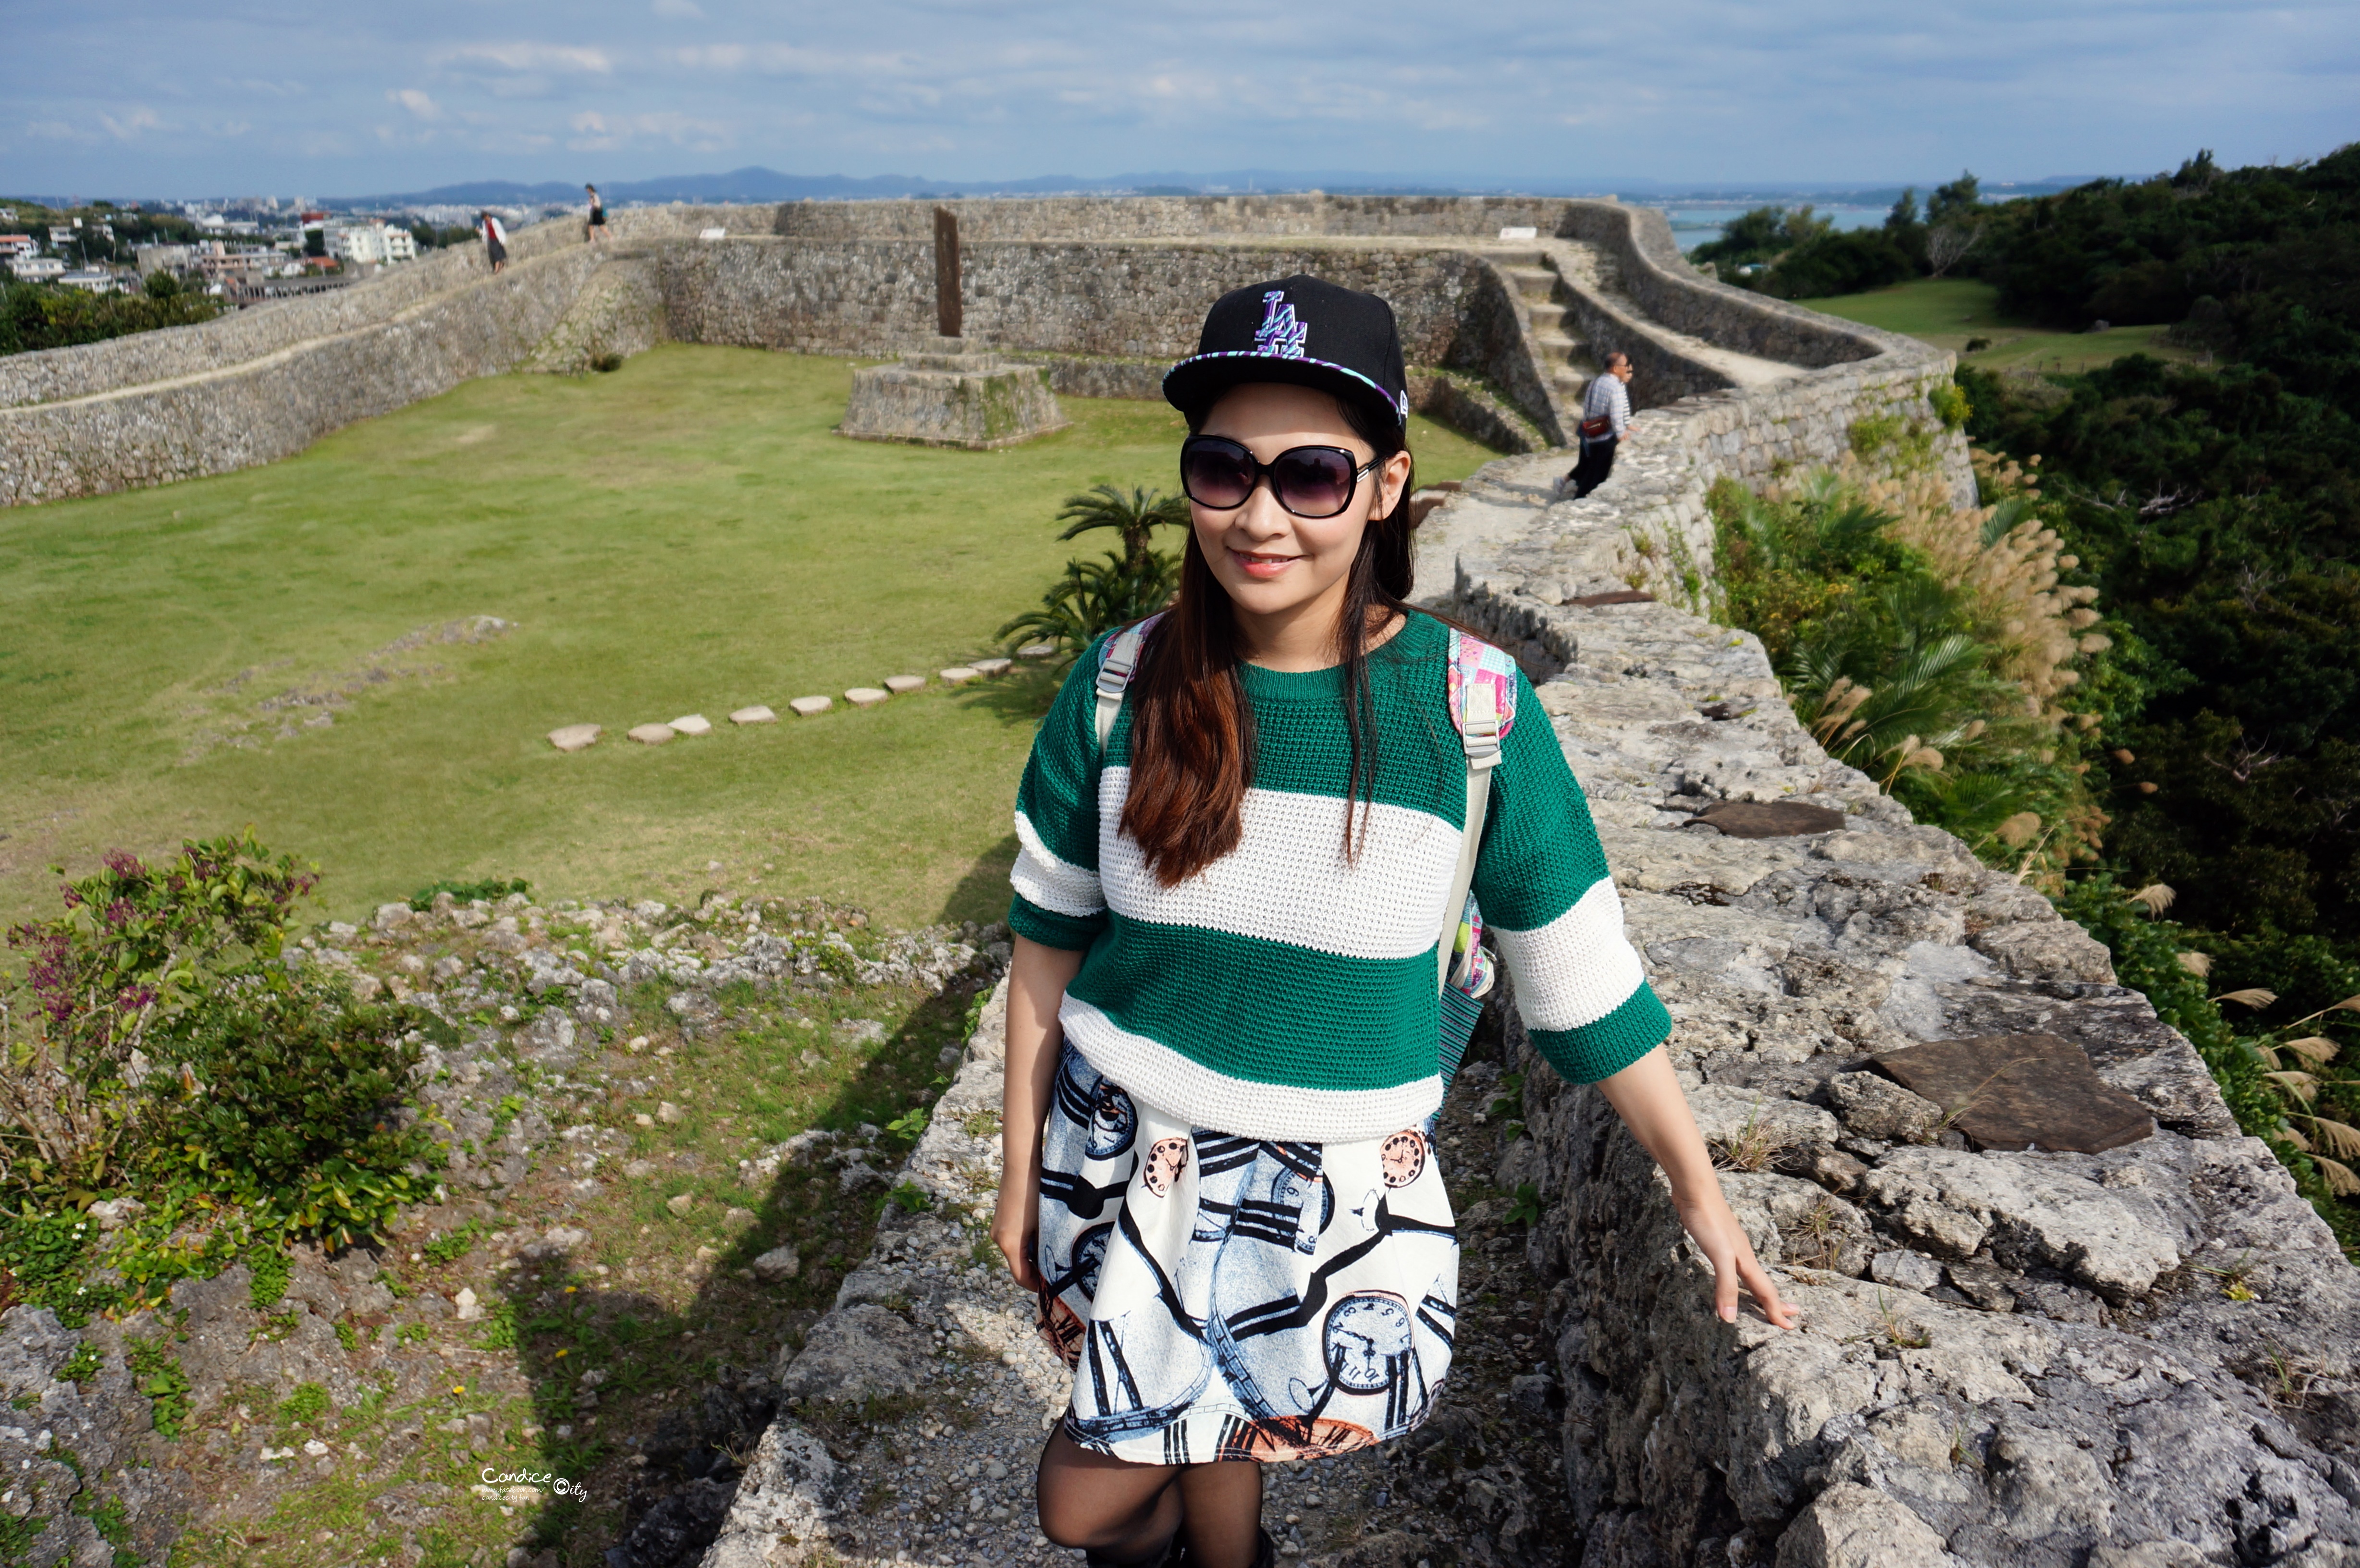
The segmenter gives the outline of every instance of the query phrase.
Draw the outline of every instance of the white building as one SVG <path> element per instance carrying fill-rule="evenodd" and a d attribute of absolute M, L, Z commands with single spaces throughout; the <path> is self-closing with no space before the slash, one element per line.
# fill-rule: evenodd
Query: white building
<path fill-rule="evenodd" d="M 63 272 L 54 279 L 59 284 L 99 294 L 116 292 L 120 280 L 116 274 L 104 268 L 88 268 Z"/>
<path fill-rule="evenodd" d="M 37 240 L 30 234 L 0 234 L 0 262 L 12 261 L 19 257 L 35 255 L 38 248 Z"/>
<path fill-rule="evenodd" d="M 55 280 L 66 271 L 66 263 L 57 256 L 16 256 L 7 264 L 19 281 L 41 281 Z"/>
<path fill-rule="evenodd" d="M 407 229 L 383 223 L 366 223 L 333 227 L 327 234 L 328 255 L 350 264 L 363 266 L 398 263 L 416 259 L 415 239 Z"/>
<path fill-rule="evenodd" d="M 134 247 L 137 268 L 142 276 L 159 271 L 178 273 L 187 270 L 194 264 L 191 245 L 171 244 L 137 245 Z"/>

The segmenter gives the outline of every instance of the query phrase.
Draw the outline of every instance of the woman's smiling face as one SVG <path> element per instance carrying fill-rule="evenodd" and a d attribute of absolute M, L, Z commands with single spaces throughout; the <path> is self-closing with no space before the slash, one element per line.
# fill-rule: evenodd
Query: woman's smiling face
<path fill-rule="evenodd" d="M 1192 521 L 1199 547 L 1212 572 L 1240 610 L 1251 617 L 1283 615 L 1332 594 L 1339 603 L 1370 517 L 1391 513 L 1411 465 L 1405 452 L 1362 478 L 1343 512 L 1332 517 L 1307 520 L 1282 507 L 1266 482 L 1257 485 L 1241 506 L 1220 512 L 1191 502 Z M 1208 414 L 1199 433 L 1227 438 L 1244 446 L 1265 464 L 1290 448 L 1316 444 L 1351 452 L 1356 467 L 1369 464 L 1375 452 L 1350 427 L 1331 394 L 1290 385 L 1258 383 L 1240 386 L 1225 394 Z"/>

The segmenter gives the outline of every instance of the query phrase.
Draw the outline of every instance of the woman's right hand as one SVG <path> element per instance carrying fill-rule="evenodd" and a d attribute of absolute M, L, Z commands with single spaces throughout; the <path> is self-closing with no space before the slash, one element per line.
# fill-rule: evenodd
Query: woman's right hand
<path fill-rule="evenodd" d="M 1020 1168 L 1004 1169 L 998 1192 L 990 1235 L 1009 1264 L 1016 1284 L 1036 1294 L 1045 1284 L 1037 1266 L 1039 1197 L 1042 1170 L 1037 1154 Z"/>

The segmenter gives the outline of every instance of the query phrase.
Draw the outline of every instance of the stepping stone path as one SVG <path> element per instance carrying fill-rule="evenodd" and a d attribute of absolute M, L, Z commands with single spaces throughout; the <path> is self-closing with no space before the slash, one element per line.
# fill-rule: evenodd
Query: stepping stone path
<path fill-rule="evenodd" d="M 547 738 L 553 746 L 562 752 L 572 753 L 585 749 L 595 742 L 602 733 L 602 726 L 595 724 L 579 724 L 562 727 L 551 732 Z"/>
<path fill-rule="evenodd" d="M 661 746 L 681 735 L 700 736 L 712 734 L 716 726 L 701 713 L 689 713 L 665 724 L 642 724 L 627 732 L 629 738 L 645 746 Z M 902 674 L 886 678 L 881 687 L 854 687 L 844 692 L 845 700 L 858 707 L 877 706 L 895 695 L 922 691 L 928 683 L 927 676 Z M 937 675 L 944 683 L 954 687 L 1006 672 L 1013 662 L 1009 658 L 994 656 L 944 669 Z M 547 734 L 549 743 L 562 752 L 578 752 L 595 743 L 604 731 L 597 724 L 583 724 L 561 727 Z M 727 717 L 733 725 L 743 726 L 776 723 L 779 715 L 768 705 L 757 704 L 732 711 Z M 831 711 L 836 699 L 815 693 L 792 699 L 785 705 L 797 716 L 811 717 Z M 1043 659 L 1055 653 L 1055 644 L 1034 642 L 1018 650 L 1024 659 Z"/>
<path fill-rule="evenodd" d="M 1035 642 L 1021 646 L 1017 651 L 1018 657 L 1026 659 L 1038 659 L 1049 658 L 1056 652 L 1055 644 L 1045 642 Z"/>

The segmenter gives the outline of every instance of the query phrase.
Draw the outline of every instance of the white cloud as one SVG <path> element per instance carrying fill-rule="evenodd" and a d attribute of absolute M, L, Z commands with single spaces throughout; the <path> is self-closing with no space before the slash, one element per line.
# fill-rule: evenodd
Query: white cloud
<path fill-rule="evenodd" d="M 143 106 L 136 108 L 120 118 L 106 114 L 99 115 L 100 122 L 110 135 L 119 141 L 129 142 L 147 131 L 161 128 L 161 122 L 152 110 Z"/>
<path fill-rule="evenodd" d="M 481 63 L 517 72 L 538 71 L 604 75 L 612 74 L 613 65 L 609 53 L 598 48 L 525 42 L 468 44 L 443 50 L 433 57 L 437 64 Z"/>
<path fill-rule="evenodd" d="M 719 122 L 668 112 L 630 114 L 613 114 L 586 110 L 573 115 L 567 124 L 574 135 L 565 145 L 575 151 L 616 150 L 640 142 L 659 142 L 694 151 L 719 151 L 734 144 L 730 127 Z"/>
<path fill-rule="evenodd" d="M 388 92 L 387 95 L 388 99 L 403 106 L 417 119 L 430 123 L 441 120 L 443 116 L 443 109 L 431 96 L 421 90 L 406 88 Z"/>

